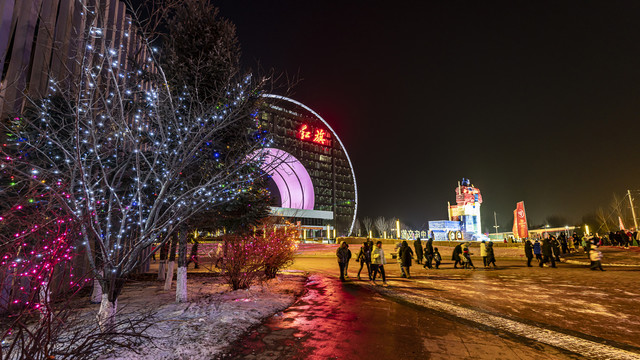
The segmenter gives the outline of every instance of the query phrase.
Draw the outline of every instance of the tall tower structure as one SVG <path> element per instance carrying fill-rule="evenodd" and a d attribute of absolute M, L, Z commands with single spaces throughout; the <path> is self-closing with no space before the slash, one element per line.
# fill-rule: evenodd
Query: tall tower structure
<path fill-rule="evenodd" d="M 463 178 L 455 190 L 456 194 L 456 205 L 450 205 L 449 212 L 451 220 L 456 221 L 460 221 L 461 229 L 465 239 L 469 239 L 473 238 L 473 235 L 478 235 L 482 233 L 480 212 L 480 208 L 482 203 L 482 198 L 480 190 L 472 185 L 470 181 L 471 180 Z"/>

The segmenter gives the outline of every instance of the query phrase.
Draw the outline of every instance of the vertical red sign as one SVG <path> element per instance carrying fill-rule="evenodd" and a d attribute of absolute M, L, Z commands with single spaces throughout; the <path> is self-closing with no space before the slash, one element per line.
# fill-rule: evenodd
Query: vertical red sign
<path fill-rule="evenodd" d="M 517 203 L 516 211 L 515 209 L 514 214 L 514 236 L 521 239 L 528 237 L 528 228 L 525 209 L 523 201 Z"/>

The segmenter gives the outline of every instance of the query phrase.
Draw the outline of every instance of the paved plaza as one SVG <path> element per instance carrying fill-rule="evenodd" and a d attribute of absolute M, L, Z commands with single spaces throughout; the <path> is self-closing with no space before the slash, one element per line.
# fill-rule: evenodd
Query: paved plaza
<path fill-rule="evenodd" d="M 290 269 L 310 272 L 312 280 L 307 295 L 279 318 L 272 319 L 244 342 L 244 351 L 234 355 L 240 358 L 270 358 L 268 352 L 289 358 L 326 358 L 322 349 L 331 349 L 337 354 L 368 358 L 377 353 L 383 358 L 403 357 L 408 358 L 475 358 L 499 359 L 559 358 L 640 359 L 640 304 L 637 286 L 640 267 L 633 266 L 638 258 L 638 252 L 612 248 L 605 250 L 626 266 L 605 266 L 606 272 L 590 271 L 581 254 L 576 254 L 569 262 L 559 263 L 557 268 L 526 267 L 526 263 L 513 257 L 497 258 L 498 269 L 484 269 L 480 257 L 473 257 L 477 270 L 454 269 L 446 254 L 451 252 L 447 249 L 441 249 L 444 261 L 439 270 L 428 270 L 414 263 L 411 279 L 401 279 L 399 265 L 390 257 L 386 269 L 389 287 L 371 285 L 368 281 L 355 279 L 359 264 L 351 260 L 348 282 L 340 283 L 333 245 L 302 245 L 300 254 Z M 298 345 L 286 354 L 278 352 L 279 340 Z M 392 253 L 392 247 L 385 245 L 386 254 Z M 352 244 L 354 255 L 359 247 Z M 270 341 L 275 348 L 264 345 Z M 287 339 L 289 332 L 296 335 Z M 502 253 L 514 255 L 511 250 Z"/>

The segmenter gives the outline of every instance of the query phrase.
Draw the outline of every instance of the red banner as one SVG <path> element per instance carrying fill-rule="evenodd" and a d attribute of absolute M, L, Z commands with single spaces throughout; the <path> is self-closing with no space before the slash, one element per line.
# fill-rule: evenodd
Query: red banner
<path fill-rule="evenodd" d="M 523 238 L 527 238 L 529 234 L 528 233 L 528 227 L 526 218 L 526 214 L 524 204 L 524 202 L 518 202 L 516 210 L 514 210 L 514 236 L 521 239 Z"/>

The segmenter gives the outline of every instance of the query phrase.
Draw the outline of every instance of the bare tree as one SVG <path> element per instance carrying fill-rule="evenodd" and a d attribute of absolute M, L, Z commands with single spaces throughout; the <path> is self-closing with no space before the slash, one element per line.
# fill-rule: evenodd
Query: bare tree
<path fill-rule="evenodd" d="M 384 232 L 387 230 L 387 221 L 385 217 L 379 216 L 381 217 L 377 217 L 374 221 L 374 225 L 378 232 L 378 237 L 382 237 Z"/>
<path fill-rule="evenodd" d="M 367 217 L 365 217 L 364 219 L 363 217 L 362 223 L 366 232 L 366 236 L 370 236 L 369 235 L 372 229 L 373 224 L 373 220 L 371 218 Z"/>
<path fill-rule="evenodd" d="M 163 243 L 181 229 L 194 214 L 234 199 L 245 189 L 251 186 L 261 159 L 249 156 L 267 142 L 253 117 L 260 102 L 259 91 L 265 80 L 246 75 L 238 78 L 237 71 L 229 71 L 229 80 L 206 94 L 206 99 L 201 98 L 198 87 L 176 86 L 169 78 L 148 38 L 141 37 L 140 61 L 124 67 L 120 55 L 109 43 L 100 13 L 86 20 L 83 51 L 79 56 L 81 75 L 70 87 L 54 78 L 50 80 L 51 94 L 42 101 L 32 100 L 30 109 L 4 128 L 16 140 L 2 150 L 1 168 L 26 188 L 38 191 L 61 205 L 59 211 L 70 216 L 80 225 L 81 245 L 86 249 L 95 276 L 100 282 L 103 294 L 98 317 L 102 329 L 109 329 L 114 325 L 118 298 L 128 275 L 135 271 L 143 259 L 143 251 L 156 242 Z"/>
<path fill-rule="evenodd" d="M 389 232 L 390 230 L 390 237 L 396 237 L 396 230 L 395 232 L 396 226 L 396 219 L 392 218 L 391 218 L 387 220 L 387 228 Z"/>
<path fill-rule="evenodd" d="M 359 219 L 355 219 L 357 220 L 354 222 L 353 231 L 352 235 L 355 236 L 361 236 L 361 226 L 360 221 Z"/>
<path fill-rule="evenodd" d="M 610 224 L 609 217 L 606 216 L 604 212 L 603 208 L 599 208 L 596 212 L 596 216 L 600 224 L 598 230 L 603 229 L 608 233 L 609 233 L 611 228 L 609 224 Z"/>

